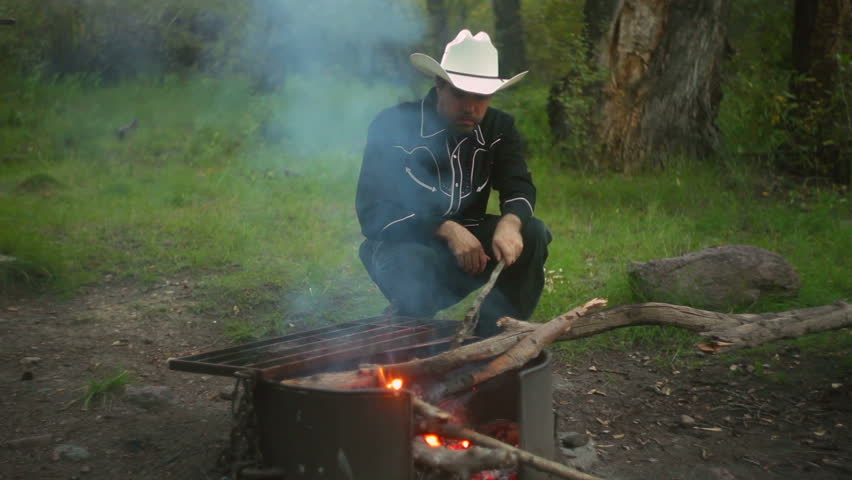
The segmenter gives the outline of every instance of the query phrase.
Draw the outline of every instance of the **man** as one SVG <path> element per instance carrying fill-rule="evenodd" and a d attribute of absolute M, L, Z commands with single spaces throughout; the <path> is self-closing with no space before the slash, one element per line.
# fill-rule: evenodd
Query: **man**
<path fill-rule="evenodd" d="M 359 252 L 367 271 L 399 315 L 428 317 L 456 303 L 486 282 L 497 261 L 506 261 L 494 289 L 483 304 L 475 334 L 484 337 L 497 333 L 496 320 L 502 316 L 528 319 L 539 300 L 544 282 L 543 268 L 551 235 L 543 223 L 533 216 L 536 192 L 524 158 L 521 139 L 511 116 L 488 106 L 494 93 L 519 81 L 527 71 L 507 80 L 498 78 L 498 55 L 487 34 L 463 30 L 446 47 L 441 63 L 420 52 L 410 56 L 414 66 L 435 79 L 435 86 L 421 102 L 404 103 L 381 112 L 370 126 L 356 197 L 356 209 L 365 239 Z M 498 190 L 501 216 L 485 214 L 491 188 Z"/>

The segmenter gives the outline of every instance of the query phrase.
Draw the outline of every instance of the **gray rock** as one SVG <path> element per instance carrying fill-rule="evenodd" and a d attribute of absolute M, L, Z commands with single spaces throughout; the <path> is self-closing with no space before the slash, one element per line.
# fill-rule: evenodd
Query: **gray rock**
<path fill-rule="evenodd" d="M 80 461 L 88 459 L 92 456 L 86 448 L 71 444 L 63 444 L 53 448 L 53 457 L 59 459 L 65 459 L 73 461 Z"/>
<path fill-rule="evenodd" d="M 681 425 L 686 426 L 691 426 L 695 425 L 696 421 L 695 419 L 687 415 L 681 415 L 679 420 Z"/>
<path fill-rule="evenodd" d="M 578 432 L 560 432 L 558 435 L 561 446 L 570 449 L 572 449 L 586 445 L 589 441 L 589 436 Z"/>
<path fill-rule="evenodd" d="M 565 448 L 563 447 L 560 449 L 564 459 L 562 463 L 578 470 L 587 471 L 598 461 L 598 455 L 595 446 L 594 441 L 590 440 L 585 445 L 575 448 Z"/>
<path fill-rule="evenodd" d="M 153 411 L 161 409 L 167 406 L 173 402 L 175 397 L 174 393 L 167 386 L 141 385 L 133 385 L 126 388 L 124 399 L 127 402 L 143 409 Z"/>
<path fill-rule="evenodd" d="M 687 478 L 694 480 L 735 480 L 738 478 L 724 467 L 705 465 L 696 465 L 688 474 Z"/>
<path fill-rule="evenodd" d="M 29 357 L 24 357 L 19 360 L 19 362 L 22 366 L 29 367 L 34 366 L 41 362 L 42 358 L 33 356 L 27 356 Z"/>
<path fill-rule="evenodd" d="M 51 434 L 44 434 L 42 435 L 37 435 L 18 438 L 4 443 L 3 446 L 14 449 L 22 449 L 48 445 L 52 442 L 53 438 Z"/>
<path fill-rule="evenodd" d="M 789 263 L 780 255 L 761 248 L 745 245 L 728 245 L 709 248 L 678 257 L 655 259 L 645 262 L 632 262 L 628 267 L 628 273 L 634 292 L 645 300 L 690 305 L 694 307 L 725 310 L 754 302 L 766 296 L 796 296 L 800 287 L 799 276 Z"/>

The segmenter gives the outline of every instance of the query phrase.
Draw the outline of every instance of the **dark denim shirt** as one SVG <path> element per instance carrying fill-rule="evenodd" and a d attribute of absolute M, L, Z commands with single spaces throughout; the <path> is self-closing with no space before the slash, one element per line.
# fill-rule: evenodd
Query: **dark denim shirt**
<path fill-rule="evenodd" d="M 450 219 L 469 227 L 478 224 L 484 217 L 492 187 L 498 191 L 501 214 L 514 213 L 524 221 L 534 214 L 536 190 L 524 158 L 522 140 L 511 115 L 489 107 L 482 121 L 469 134 L 456 134 L 436 111 L 437 94 L 434 87 L 422 101 L 403 103 L 379 113 L 370 126 L 356 196 L 356 208 L 363 234 L 371 240 L 392 241 L 429 241 L 441 223 Z"/>

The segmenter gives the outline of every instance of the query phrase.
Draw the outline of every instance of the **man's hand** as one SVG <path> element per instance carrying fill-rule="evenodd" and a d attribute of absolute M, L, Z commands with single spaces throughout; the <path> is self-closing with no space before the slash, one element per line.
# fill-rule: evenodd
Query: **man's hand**
<path fill-rule="evenodd" d="M 512 265 L 518 258 L 523 250 L 523 241 L 521 233 L 522 222 L 518 216 L 510 213 L 503 216 L 499 221 L 495 230 L 492 243 L 492 248 L 497 261 L 505 259 L 507 267 Z"/>
<path fill-rule="evenodd" d="M 453 221 L 448 220 L 441 225 L 436 232 L 438 236 L 446 241 L 450 250 L 456 258 L 459 266 L 467 273 L 473 275 L 479 274 L 483 272 L 490 258 L 485 252 L 479 240 L 469 231 L 463 226 Z"/>

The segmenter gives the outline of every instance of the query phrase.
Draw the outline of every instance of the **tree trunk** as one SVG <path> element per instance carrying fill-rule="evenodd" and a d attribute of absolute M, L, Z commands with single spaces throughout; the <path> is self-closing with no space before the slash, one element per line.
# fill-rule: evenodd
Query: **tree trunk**
<path fill-rule="evenodd" d="M 793 168 L 802 174 L 828 176 L 839 183 L 849 183 L 852 163 L 851 125 L 849 120 L 852 72 L 842 72 L 839 56 L 852 54 L 852 0 L 796 0 L 792 43 L 794 67 L 797 74 L 792 82 L 791 89 L 797 99 L 798 106 L 793 115 L 793 133 L 797 153 Z"/>
<path fill-rule="evenodd" d="M 447 31 L 448 25 L 448 16 L 446 0 L 426 0 L 426 8 L 428 16 L 428 32 L 429 50 L 437 53 L 439 59 L 443 54 L 444 47 L 451 39 Z"/>
<path fill-rule="evenodd" d="M 590 82 L 589 77 L 601 69 L 601 53 L 608 50 L 606 43 L 607 38 L 606 33 L 621 0 L 586 0 L 584 4 L 584 55 L 586 65 L 571 64 L 568 73 L 552 85 L 549 92 L 547 107 L 548 123 L 553 142 L 559 144 L 574 136 L 587 139 L 593 136 L 591 126 L 596 123 L 591 106 L 598 103 L 603 84 L 599 81 Z M 576 95 L 586 98 L 586 109 L 570 111 L 566 106 L 565 101 Z M 597 162 L 597 155 L 592 151 L 574 151 L 567 153 L 591 158 Z M 588 148 L 592 150 L 588 144 L 577 145 L 577 149 Z"/>
<path fill-rule="evenodd" d="M 603 147 L 602 164 L 627 173 L 645 166 L 662 166 L 662 158 L 667 155 L 705 156 L 716 151 L 720 140 L 715 121 L 721 99 L 720 67 L 725 51 L 725 29 L 722 20 L 729 0 L 623 0 L 614 17 L 607 35 L 608 50 L 601 58 L 610 75 L 603 87 L 599 109 L 601 114 L 596 133 Z"/>
<path fill-rule="evenodd" d="M 503 79 L 526 70 L 527 64 L 520 7 L 520 0 L 492 0 L 495 19 L 495 43 L 500 53 L 499 65 L 500 75 Z"/>
<path fill-rule="evenodd" d="M 586 0 L 584 4 L 584 19 L 585 37 L 588 45 L 587 56 L 590 62 L 597 63 L 599 54 L 609 49 L 605 46 L 606 35 L 613 18 L 620 4 L 620 0 Z"/>

